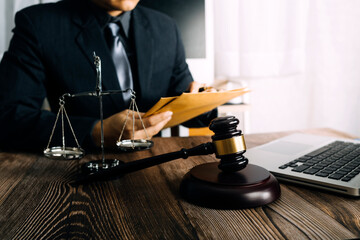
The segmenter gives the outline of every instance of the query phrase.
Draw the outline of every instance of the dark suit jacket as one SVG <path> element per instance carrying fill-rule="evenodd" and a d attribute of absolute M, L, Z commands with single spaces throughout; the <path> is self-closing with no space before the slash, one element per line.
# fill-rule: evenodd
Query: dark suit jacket
<path fill-rule="evenodd" d="M 65 0 L 57 3 L 37 5 L 24 9 L 16 14 L 14 34 L 8 51 L 4 54 L 0 67 L 0 148 L 35 149 L 43 149 L 47 145 L 59 105 L 59 97 L 65 93 L 77 93 L 95 90 L 96 74 L 93 58 L 93 51 L 102 59 L 102 70 L 103 90 L 113 90 L 120 89 L 116 76 L 116 72 L 101 29 L 92 12 L 87 0 Z M 173 20 L 160 13 L 138 5 L 133 11 L 132 20 L 138 70 L 138 82 L 136 83 L 137 97 L 136 101 L 141 111 L 146 111 L 162 97 L 178 95 L 185 91 L 192 79 L 186 63 L 184 49 L 176 26 Z M 66 99 L 65 107 L 76 135 L 81 145 L 90 146 L 89 137 L 93 124 L 99 117 L 99 106 L 97 97 L 80 97 Z M 127 108 L 124 104 L 121 95 L 112 95 L 103 98 L 104 111 L 104 118 Z M 53 139 L 53 145 L 61 145 L 61 132 L 58 126 Z M 40 110 L 45 96 L 49 101 L 52 112 Z M 74 146 L 73 138 L 68 127 L 66 138 L 67 144 Z"/>

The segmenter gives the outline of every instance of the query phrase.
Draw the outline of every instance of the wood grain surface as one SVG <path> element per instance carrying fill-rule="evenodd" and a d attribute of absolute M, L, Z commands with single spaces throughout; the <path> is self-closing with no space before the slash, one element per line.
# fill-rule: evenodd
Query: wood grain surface
<path fill-rule="evenodd" d="M 100 159 L 100 154 L 89 154 L 81 161 L 65 161 L 51 160 L 37 154 L 0 152 L 0 239 L 352 239 L 360 237 L 360 199 L 338 195 L 314 189 L 287 184 L 281 184 L 282 196 L 276 201 L 266 206 L 242 210 L 215 210 L 192 205 L 181 198 L 178 191 L 182 177 L 193 167 L 202 163 L 218 161 L 213 155 L 192 157 L 187 159 L 180 159 L 129 174 L 116 180 L 96 182 L 85 185 L 75 185 L 71 183 L 78 175 L 81 165 L 87 161 Z M 108 153 L 106 158 L 115 158 L 126 162 L 195 146 L 212 140 L 208 137 L 194 137 L 186 138 L 174 137 L 172 138 L 154 138 L 154 147 L 150 150 L 131 153 Z M 245 136 L 248 148 L 258 145 L 289 134 L 288 133 L 258 134 Z M 330 129 L 316 129 L 305 131 L 322 135 L 353 137 Z"/>

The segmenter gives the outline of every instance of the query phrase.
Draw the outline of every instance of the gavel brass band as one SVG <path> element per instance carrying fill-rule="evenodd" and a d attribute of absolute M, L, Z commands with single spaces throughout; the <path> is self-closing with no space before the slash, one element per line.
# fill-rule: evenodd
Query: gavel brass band
<path fill-rule="evenodd" d="M 216 150 L 216 154 L 219 156 L 237 153 L 241 151 L 247 150 L 246 149 L 246 147 L 244 137 L 242 134 L 241 136 L 237 136 L 232 138 L 214 141 L 213 143 L 215 146 Z"/>

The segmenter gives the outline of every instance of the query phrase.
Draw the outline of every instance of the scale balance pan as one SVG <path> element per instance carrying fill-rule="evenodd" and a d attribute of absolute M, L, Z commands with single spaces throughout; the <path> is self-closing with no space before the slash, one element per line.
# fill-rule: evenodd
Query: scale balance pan
<path fill-rule="evenodd" d="M 137 139 L 139 140 L 122 140 L 117 142 L 116 144 L 121 151 L 136 151 L 150 149 L 153 145 L 153 141 L 149 140 L 141 139 Z"/>
<path fill-rule="evenodd" d="M 44 151 L 44 155 L 49 158 L 53 159 L 68 160 L 75 160 L 80 159 L 84 156 L 85 152 L 82 148 L 74 147 L 66 147 L 56 146 L 58 147 L 53 147 L 45 149 Z"/>

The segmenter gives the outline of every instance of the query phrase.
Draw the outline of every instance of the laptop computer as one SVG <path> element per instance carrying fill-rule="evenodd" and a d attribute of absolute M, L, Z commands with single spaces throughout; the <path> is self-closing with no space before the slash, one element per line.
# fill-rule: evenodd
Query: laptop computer
<path fill-rule="evenodd" d="M 279 180 L 313 187 L 353 196 L 360 196 L 360 141 L 350 140 L 297 133 L 284 137 L 254 148 L 248 149 L 244 155 L 249 159 L 249 163 L 260 166 L 268 170 Z"/>

